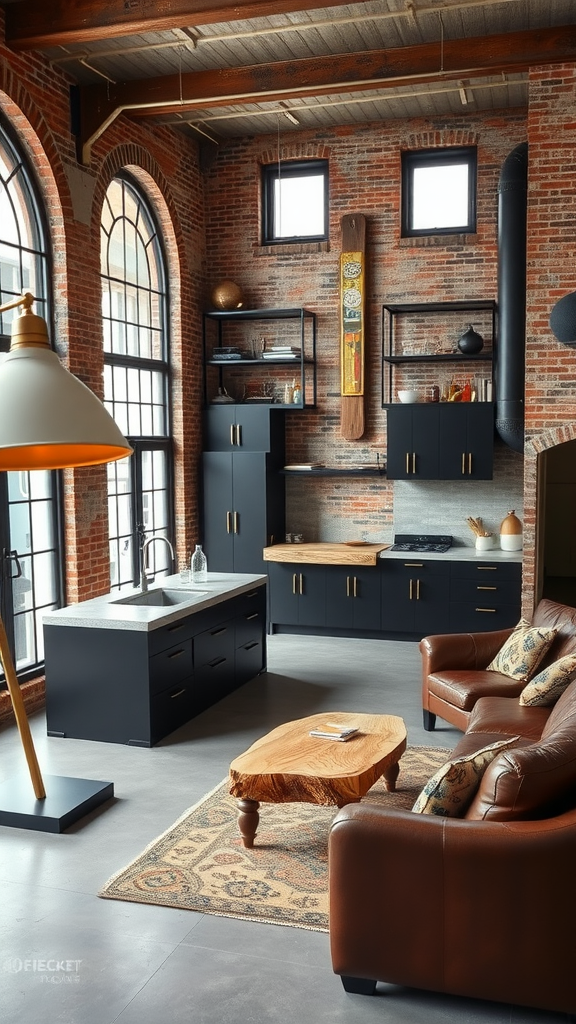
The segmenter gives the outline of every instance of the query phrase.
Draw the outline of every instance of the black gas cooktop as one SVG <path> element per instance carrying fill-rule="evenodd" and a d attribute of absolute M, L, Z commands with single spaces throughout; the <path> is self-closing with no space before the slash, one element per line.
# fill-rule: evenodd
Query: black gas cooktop
<path fill-rule="evenodd" d="M 448 551 L 452 544 L 453 536 L 445 535 L 424 535 L 396 534 L 391 551 L 422 552 L 435 552 L 439 553 Z"/>

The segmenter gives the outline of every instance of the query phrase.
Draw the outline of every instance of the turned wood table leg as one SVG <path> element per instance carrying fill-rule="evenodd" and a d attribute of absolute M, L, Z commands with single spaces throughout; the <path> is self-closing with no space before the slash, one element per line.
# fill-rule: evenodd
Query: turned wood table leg
<path fill-rule="evenodd" d="M 395 792 L 396 788 L 396 782 L 398 778 L 400 770 L 400 764 L 396 763 L 384 770 L 383 774 L 385 789 L 389 792 Z"/>
<path fill-rule="evenodd" d="M 246 848 L 253 848 L 259 822 L 259 818 L 258 809 L 260 805 L 258 801 L 244 798 L 237 799 L 238 813 L 238 824 L 242 839 L 243 846 Z"/>

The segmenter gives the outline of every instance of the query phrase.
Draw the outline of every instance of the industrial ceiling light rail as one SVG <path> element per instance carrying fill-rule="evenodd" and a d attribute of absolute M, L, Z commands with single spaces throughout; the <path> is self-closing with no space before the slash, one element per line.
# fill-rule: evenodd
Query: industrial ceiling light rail
<path fill-rule="evenodd" d="M 64 368 L 50 346 L 46 321 L 31 311 L 35 296 L 28 292 L 0 306 L 0 313 L 22 306 L 22 313 L 13 321 L 10 351 L 0 363 L 0 471 L 49 470 L 94 465 L 117 460 L 131 454 L 132 449 L 103 405 L 90 389 Z M 32 784 L 32 790 L 19 779 L 7 781 L 0 785 L 0 824 L 59 833 L 113 795 L 113 783 L 51 776 L 47 795 L 35 750 L 29 724 L 4 625 L 0 617 L 0 656 Z"/>

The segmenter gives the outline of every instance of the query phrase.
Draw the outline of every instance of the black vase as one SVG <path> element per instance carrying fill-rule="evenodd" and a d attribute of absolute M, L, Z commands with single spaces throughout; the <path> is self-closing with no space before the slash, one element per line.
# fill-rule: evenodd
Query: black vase
<path fill-rule="evenodd" d="M 484 342 L 483 338 L 479 333 L 475 331 L 471 323 L 468 328 L 460 338 L 458 342 L 458 347 L 461 352 L 466 355 L 473 355 L 477 354 L 482 350 Z"/>

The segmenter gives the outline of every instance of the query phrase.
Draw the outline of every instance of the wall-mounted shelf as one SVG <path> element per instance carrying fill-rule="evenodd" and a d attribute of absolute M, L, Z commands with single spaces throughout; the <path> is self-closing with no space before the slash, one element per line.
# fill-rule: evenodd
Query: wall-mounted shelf
<path fill-rule="evenodd" d="M 339 476 L 358 477 L 370 476 L 386 478 L 386 474 L 385 470 L 372 467 L 344 469 L 318 467 L 310 469 L 284 469 L 279 472 L 286 476 L 329 476 L 334 477 Z"/>
<path fill-rule="evenodd" d="M 245 383 L 254 387 L 254 381 L 250 381 L 250 370 L 254 371 L 257 381 L 262 382 L 262 390 L 270 389 L 269 404 L 295 410 L 316 407 L 316 313 L 302 307 L 291 308 L 220 311 L 210 311 L 203 314 L 204 405 L 210 405 L 219 389 L 232 391 L 245 388 Z M 250 340 L 239 326 L 248 323 L 268 323 L 273 329 L 272 338 L 266 338 L 266 342 L 289 344 L 298 354 L 293 358 L 249 356 Z M 219 349 L 224 348 L 224 331 L 231 336 L 242 353 L 241 358 L 232 359 L 214 358 Z M 281 398 L 282 389 L 293 377 L 303 396 L 299 402 L 287 404 Z M 266 403 L 266 394 L 256 397 L 253 393 L 245 396 L 247 402 L 254 400 Z M 280 334 L 281 327 L 284 322 L 293 323 L 292 333 Z M 264 381 L 265 369 L 272 372 L 273 380 Z M 244 398 L 235 394 L 236 402 Z"/>
<path fill-rule="evenodd" d="M 382 403 L 383 407 L 393 404 L 395 378 L 394 373 L 395 367 L 428 364 L 449 364 L 462 367 L 477 364 L 491 364 L 493 357 L 493 349 L 496 342 L 497 312 L 497 303 L 492 300 L 471 300 L 464 301 L 394 304 L 387 304 L 382 306 Z M 471 315 L 476 312 L 484 314 L 490 325 L 491 337 L 488 342 L 489 347 L 476 355 L 465 355 L 457 349 L 458 328 L 454 330 L 454 350 L 450 352 L 440 352 L 429 350 L 413 353 L 395 351 L 399 325 L 399 318 L 418 318 L 426 320 L 426 331 L 433 331 L 434 317 L 443 316 L 451 319 L 455 315 Z"/>

